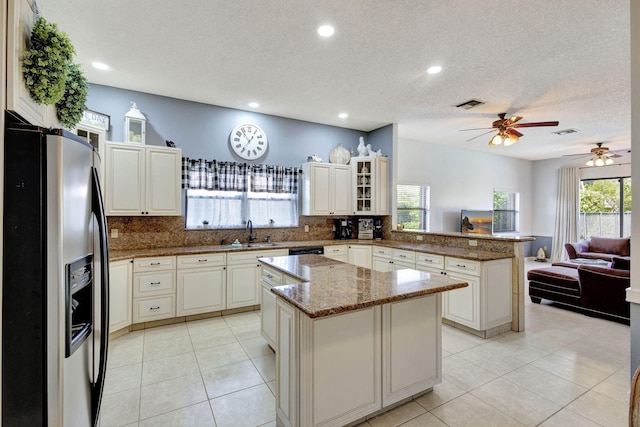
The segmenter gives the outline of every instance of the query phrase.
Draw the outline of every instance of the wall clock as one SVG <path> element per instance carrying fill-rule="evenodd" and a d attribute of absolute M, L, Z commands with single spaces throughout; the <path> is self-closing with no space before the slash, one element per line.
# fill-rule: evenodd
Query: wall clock
<path fill-rule="evenodd" d="M 239 156 L 244 159 L 251 160 L 256 160 L 265 155 L 268 147 L 268 140 L 264 131 L 257 125 L 249 123 L 244 123 L 236 126 L 230 134 L 229 139 L 230 145 L 233 151 Z"/>

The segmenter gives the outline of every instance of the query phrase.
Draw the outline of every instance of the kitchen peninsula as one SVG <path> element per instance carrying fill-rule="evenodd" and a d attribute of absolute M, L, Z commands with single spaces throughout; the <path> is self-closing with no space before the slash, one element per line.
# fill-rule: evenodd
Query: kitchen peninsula
<path fill-rule="evenodd" d="M 276 392 L 277 426 L 339 426 L 351 423 L 388 409 L 397 403 L 429 390 L 441 381 L 441 292 L 467 287 L 467 282 L 411 269 L 380 272 L 314 255 L 261 258 L 261 263 L 291 278 L 288 285 L 271 288 L 277 298 L 275 310 L 277 331 L 276 348 L 277 388 Z"/>

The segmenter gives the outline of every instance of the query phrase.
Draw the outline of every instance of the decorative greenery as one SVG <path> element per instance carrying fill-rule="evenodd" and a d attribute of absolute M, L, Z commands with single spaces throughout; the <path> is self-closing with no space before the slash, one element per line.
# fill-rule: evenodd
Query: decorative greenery
<path fill-rule="evenodd" d="M 57 115 L 61 123 L 69 128 L 73 128 L 81 119 L 86 108 L 85 104 L 87 97 L 88 86 L 87 85 L 87 80 L 81 68 L 78 64 L 68 64 L 67 69 L 65 91 L 60 101 L 56 103 Z"/>
<path fill-rule="evenodd" d="M 31 47 L 25 52 L 23 60 L 23 73 L 27 87 L 33 100 L 39 104 L 53 104 L 59 101 L 64 94 L 67 75 L 67 68 L 73 57 L 75 50 L 67 34 L 59 30 L 56 24 L 48 22 L 41 16 L 35 21 L 31 36 Z"/>

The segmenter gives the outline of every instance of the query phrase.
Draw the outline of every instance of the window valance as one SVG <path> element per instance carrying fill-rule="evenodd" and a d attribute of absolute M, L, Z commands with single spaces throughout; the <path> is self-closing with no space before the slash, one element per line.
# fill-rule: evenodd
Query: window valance
<path fill-rule="evenodd" d="M 182 158 L 182 187 L 189 189 L 201 189 L 213 191 L 224 191 L 286 193 L 298 194 L 298 176 L 300 172 L 299 168 L 267 165 L 249 165 L 245 163 L 229 162 L 223 162 L 214 160 Z"/>

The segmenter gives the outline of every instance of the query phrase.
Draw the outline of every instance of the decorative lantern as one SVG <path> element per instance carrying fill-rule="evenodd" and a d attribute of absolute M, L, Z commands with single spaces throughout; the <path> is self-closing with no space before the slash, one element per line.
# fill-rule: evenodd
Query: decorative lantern
<path fill-rule="evenodd" d="M 145 144 L 145 136 L 146 118 L 139 110 L 135 102 L 132 102 L 132 107 L 125 115 L 125 142 L 143 144 Z"/>

